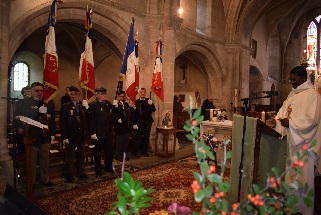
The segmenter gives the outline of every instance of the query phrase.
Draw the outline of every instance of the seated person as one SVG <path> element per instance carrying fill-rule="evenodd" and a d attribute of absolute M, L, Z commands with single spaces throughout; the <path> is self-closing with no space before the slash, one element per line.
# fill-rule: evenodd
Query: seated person
<path fill-rule="evenodd" d="M 177 95 L 175 95 L 174 98 L 173 107 L 173 111 L 178 112 L 183 110 L 184 108 L 180 100 L 180 97 Z"/>

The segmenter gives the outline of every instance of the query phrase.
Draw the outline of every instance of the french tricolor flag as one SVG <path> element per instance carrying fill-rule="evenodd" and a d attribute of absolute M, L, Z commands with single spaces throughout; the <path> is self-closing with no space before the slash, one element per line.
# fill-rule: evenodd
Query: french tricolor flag
<path fill-rule="evenodd" d="M 138 41 L 134 39 L 134 19 L 132 19 L 132 24 L 131 22 L 126 49 L 124 55 L 124 57 L 121 71 L 121 75 L 124 75 L 126 80 L 125 83 L 125 89 L 127 96 L 130 101 L 128 102 L 135 105 L 136 100 L 136 96 L 138 92 L 139 84 L 139 67 L 138 46 Z"/>

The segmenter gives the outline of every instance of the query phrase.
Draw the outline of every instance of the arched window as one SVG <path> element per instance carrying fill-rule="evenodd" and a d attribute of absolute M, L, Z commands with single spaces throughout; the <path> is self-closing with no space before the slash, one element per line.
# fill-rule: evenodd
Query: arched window
<path fill-rule="evenodd" d="M 307 29 L 307 43 L 306 56 L 308 67 L 313 70 L 317 70 L 319 69 L 321 64 L 320 53 L 321 49 L 320 48 L 320 38 L 321 40 L 320 31 L 320 27 L 321 15 L 320 15 L 314 19 L 309 25 Z"/>
<path fill-rule="evenodd" d="M 28 64 L 22 63 L 24 62 L 19 62 L 14 65 L 13 77 L 13 81 L 14 91 L 21 91 L 23 87 L 27 86 L 29 83 L 29 69 L 27 65 Z"/>

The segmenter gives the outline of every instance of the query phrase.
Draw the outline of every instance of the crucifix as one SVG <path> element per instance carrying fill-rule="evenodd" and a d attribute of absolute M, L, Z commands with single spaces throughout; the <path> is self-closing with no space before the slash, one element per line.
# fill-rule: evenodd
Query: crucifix
<path fill-rule="evenodd" d="M 180 67 L 182 70 L 182 78 L 181 83 L 187 83 L 186 77 L 186 73 L 187 65 L 186 63 L 184 64 Z"/>

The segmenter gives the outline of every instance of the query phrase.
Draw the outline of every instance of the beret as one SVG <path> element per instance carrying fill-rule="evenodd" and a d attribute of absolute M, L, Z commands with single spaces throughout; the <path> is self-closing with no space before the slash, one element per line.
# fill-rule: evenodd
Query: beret
<path fill-rule="evenodd" d="M 69 91 L 81 92 L 80 91 L 78 88 L 74 86 L 70 86 L 69 89 Z"/>
<path fill-rule="evenodd" d="M 107 92 L 107 90 L 105 88 L 101 87 L 97 88 L 96 87 L 95 92 Z"/>

